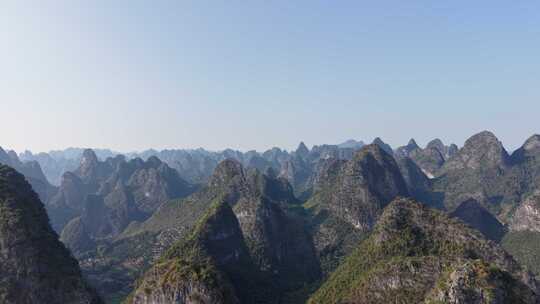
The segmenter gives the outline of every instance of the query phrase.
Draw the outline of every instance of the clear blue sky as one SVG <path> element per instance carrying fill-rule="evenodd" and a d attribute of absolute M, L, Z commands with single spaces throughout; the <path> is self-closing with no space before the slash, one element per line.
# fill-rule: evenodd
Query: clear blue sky
<path fill-rule="evenodd" d="M 352 138 L 369 141 L 378 135 L 394 146 L 405 144 L 411 136 L 422 144 L 435 137 L 461 145 L 468 136 L 485 129 L 493 130 L 510 150 L 520 145 L 529 135 L 540 132 L 540 1 L 176 1 L 37 1 L 1 1 L 0 11 L 0 146 L 20 150 L 29 149 L 40 151 L 76 146 L 106 147 L 122 151 L 156 148 L 264 149 L 274 146 L 292 149 L 303 139 L 307 144 L 336 143 Z"/>

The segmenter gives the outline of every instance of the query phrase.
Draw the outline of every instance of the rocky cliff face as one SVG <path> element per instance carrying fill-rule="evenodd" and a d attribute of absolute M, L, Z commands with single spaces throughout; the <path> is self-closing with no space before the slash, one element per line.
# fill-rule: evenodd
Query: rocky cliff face
<path fill-rule="evenodd" d="M 517 209 L 514 214 L 510 225 L 510 229 L 514 231 L 529 231 L 540 232 L 540 191 L 539 191 L 527 198 Z"/>
<path fill-rule="evenodd" d="M 397 196 L 408 196 L 407 186 L 393 157 L 388 154 L 377 145 L 364 146 L 350 161 L 336 160 L 330 160 L 325 164 L 324 169 L 318 178 L 317 190 L 313 196 L 305 205 L 312 214 L 311 228 L 315 246 L 323 271 L 327 273 L 335 268 L 342 257 L 346 256 L 363 236 L 370 231 L 386 205 Z"/>
<path fill-rule="evenodd" d="M 75 170 L 74 174 L 78 176 L 84 183 L 90 186 L 93 191 L 98 190 L 99 184 L 106 180 L 112 173 L 114 169 L 109 162 L 103 162 L 99 161 L 94 151 L 90 149 L 85 149 L 81 157 L 80 166 Z"/>
<path fill-rule="evenodd" d="M 90 191 L 78 176 L 70 172 L 65 172 L 62 177 L 61 183 L 57 191 L 46 204 L 47 211 L 51 219 L 51 224 L 56 231 L 62 231 L 63 227 L 73 218 L 82 213 L 84 206 L 84 201 L 86 196 Z"/>
<path fill-rule="evenodd" d="M 280 278 L 280 283 L 284 286 L 297 285 L 301 282 L 309 282 L 317 279 L 320 273 L 311 238 L 308 233 L 304 219 L 288 211 L 290 206 L 294 205 L 296 202 L 289 184 L 281 180 L 271 178 L 257 171 L 250 170 L 247 175 L 247 183 L 250 190 L 249 194 L 239 199 L 233 209 L 239 220 L 241 229 L 248 244 L 248 247 L 256 265 L 262 271 L 270 273 Z"/>
<path fill-rule="evenodd" d="M 287 211 L 289 207 L 298 204 L 290 186 L 285 179 L 276 178 L 252 169 L 246 172 L 238 161 L 226 160 L 219 165 L 209 183 L 209 189 L 220 189 L 226 201 L 233 207 L 254 262 L 261 271 L 265 271 L 281 277 L 281 282 L 285 285 L 301 281 L 316 279 L 319 273 L 313 246 L 307 233 L 303 219 Z"/>
<path fill-rule="evenodd" d="M 89 233 L 81 218 L 77 217 L 68 223 L 64 228 L 60 236 L 60 240 L 69 247 L 72 252 L 86 252 L 95 248 L 95 241 L 91 238 Z"/>
<path fill-rule="evenodd" d="M 398 199 L 385 208 L 384 212 L 370 236 L 359 244 L 357 248 L 310 299 L 309 303 L 482 303 L 538 303 L 537 282 L 514 261 L 512 257 L 494 243 L 486 240 L 477 232 L 439 212 L 407 199 Z"/>
<path fill-rule="evenodd" d="M 8 304 L 59 303 L 81 303 L 96 304 L 101 302 L 97 296 L 86 284 L 83 280 L 76 260 L 72 258 L 69 252 L 60 242 L 57 235 L 49 225 L 48 218 L 41 202 L 23 176 L 7 166 L 0 166 L 0 302 Z"/>
<path fill-rule="evenodd" d="M 329 210 L 335 216 L 351 224 L 357 229 L 365 232 L 370 230 L 386 204 L 397 196 L 404 196 L 408 195 L 406 184 L 393 157 L 376 145 L 369 145 L 364 147 L 348 162 L 337 162 L 328 167 L 325 180 L 321 184 L 322 191 L 318 207 Z"/>
<path fill-rule="evenodd" d="M 517 150 L 512 154 L 511 158 L 513 163 L 518 163 L 526 161 L 528 159 L 534 159 L 540 155 L 540 135 L 535 134 L 526 140 L 524 144 Z"/>
<path fill-rule="evenodd" d="M 538 277 L 540 274 L 540 193 L 537 189 L 535 193 L 525 198 L 523 202 L 518 206 L 511 218 L 509 227 L 510 231 L 503 237 L 502 244 L 505 249 L 509 252 L 523 265 L 527 267 Z"/>
<path fill-rule="evenodd" d="M 459 265 L 452 267 L 444 273 L 444 277 L 439 280 L 437 287 L 430 291 L 426 300 L 427 303 L 461 303 L 465 304 L 474 303 L 536 303 L 538 299 L 537 295 L 527 286 L 503 270 L 499 269 L 488 263 L 476 260 L 477 261 L 467 261 Z"/>
<path fill-rule="evenodd" d="M 473 136 L 466 141 L 464 146 L 453 157 L 446 161 L 440 171 L 440 177 L 434 180 L 434 191 L 444 193 L 444 204 L 449 210 L 453 210 L 462 202 L 472 198 L 479 202 L 491 211 L 497 213 L 503 208 L 502 203 L 509 203 L 519 200 L 519 186 L 514 178 L 510 177 L 510 158 L 499 140 L 491 132 L 485 131 Z"/>
<path fill-rule="evenodd" d="M 293 158 L 284 162 L 281 167 L 279 176 L 283 177 L 289 181 L 296 191 L 296 192 L 299 197 L 303 195 L 312 185 L 308 183 L 310 178 L 313 174 L 313 165 L 303 158 L 296 154 Z"/>
<path fill-rule="evenodd" d="M 507 180 L 514 181 L 517 185 L 510 184 L 511 189 L 517 189 L 521 195 L 518 201 L 522 201 L 539 189 L 540 181 L 540 135 L 533 135 L 517 150 L 512 154 L 510 159 L 512 164 Z"/>

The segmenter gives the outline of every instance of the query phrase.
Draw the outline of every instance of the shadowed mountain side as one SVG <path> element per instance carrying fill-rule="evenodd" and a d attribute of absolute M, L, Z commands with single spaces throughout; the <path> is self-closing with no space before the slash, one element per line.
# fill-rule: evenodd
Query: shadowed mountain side
<path fill-rule="evenodd" d="M 40 303 L 77 304 L 81 303 L 94 304 L 102 303 L 100 299 L 84 282 L 77 262 L 59 240 L 57 234 L 52 230 L 45 210 L 37 195 L 32 189 L 23 176 L 10 167 L 0 165 L 0 253 L 0 302 L 8 304 L 29 304 Z"/>

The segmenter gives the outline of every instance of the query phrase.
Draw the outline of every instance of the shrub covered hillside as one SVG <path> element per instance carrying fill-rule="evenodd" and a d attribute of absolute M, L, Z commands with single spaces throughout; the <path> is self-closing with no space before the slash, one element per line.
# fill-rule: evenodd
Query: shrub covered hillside
<path fill-rule="evenodd" d="M 408 199 L 397 199 L 386 208 L 374 230 L 330 277 L 310 299 L 308 303 L 500 303 L 536 303 L 536 280 L 530 276 L 503 250 L 463 224 L 438 211 L 432 210 L 418 203 Z"/>
<path fill-rule="evenodd" d="M 217 199 L 188 236 L 174 245 L 143 277 L 134 293 L 128 298 L 127 303 L 137 304 L 152 303 L 158 304 L 179 303 L 274 303 L 269 281 L 265 283 L 252 261 L 237 219 L 228 203 Z"/>

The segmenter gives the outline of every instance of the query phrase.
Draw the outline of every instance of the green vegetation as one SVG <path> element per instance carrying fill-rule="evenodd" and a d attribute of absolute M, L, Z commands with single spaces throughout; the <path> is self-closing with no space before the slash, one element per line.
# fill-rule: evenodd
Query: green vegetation
<path fill-rule="evenodd" d="M 535 276 L 540 277 L 540 232 L 526 231 L 513 231 L 506 234 L 501 243 L 504 249 L 510 253 L 518 262 L 529 269 Z"/>
<path fill-rule="evenodd" d="M 387 265 L 405 265 L 417 263 L 422 263 L 424 256 L 442 257 L 445 255 L 450 255 L 463 253 L 464 248 L 458 245 L 444 242 L 440 243 L 424 239 L 422 234 L 411 227 L 403 227 L 400 234 L 382 243 L 377 242 L 377 233 L 372 234 L 369 238 L 362 242 L 358 247 L 337 269 L 323 286 L 310 301 L 312 303 L 339 303 L 352 295 L 356 288 L 361 288 L 362 284 L 368 281 L 374 273 L 380 272 L 384 273 Z M 407 298 L 413 297 L 412 296 L 403 294 Z M 405 301 L 404 303 L 414 303 Z"/>
<path fill-rule="evenodd" d="M 486 241 L 480 238 L 478 234 L 461 223 L 448 217 L 442 213 L 406 200 L 400 200 L 391 204 L 385 211 L 374 230 L 345 260 L 314 295 L 310 299 L 308 303 L 420 303 L 426 299 L 426 291 L 429 291 L 435 282 L 444 285 L 444 273 L 448 273 L 449 269 L 470 261 L 479 260 L 490 268 L 492 262 L 507 269 L 515 267 L 512 261 L 489 260 L 495 252 L 502 252 Z M 517 280 L 505 272 L 505 278 L 509 277 L 513 282 Z M 479 287 L 472 281 L 466 287 Z M 524 287 L 516 283 L 521 291 Z M 492 271 L 493 276 L 500 272 Z"/>
<path fill-rule="evenodd" d="M 481 260 L 471 260 L 464 263 L 447 267 L 426 299 L 426 304 L 432 304 L 445 303 L 442 301 L 449 294 L 456 291 L 457 281 L 462 289 L 458 291 L 460 296 L 463 301 L 469 301 L 482 299 L 482 303 L 535 303 L 535 296 L 527 286 L 500 268 Z"/>
<path fill-rule="evenodd" d="M 222 303 L 233 303 L 235 298 L 234 289 L 226 274 L 217 266 L 217 262 L 209 251 L 208 237 L 213 233 L 220 221 L 225 220 L 221 217 L 226 213 L 233 214 L 228 204 L 221 201 L 214 201 L 209 209 L 198 221 L 192 230 L 185 238 L 178 242 L 163 255 L 146 274 L 138 285 L 136 293 L 141 292 L 148 294 L 164 291 L 170 288 L 175 288 L 185 285 L 198 285 L 207 290 Z M 129 302 L 134 295 L 132 295 L 127 300 Z"/>

